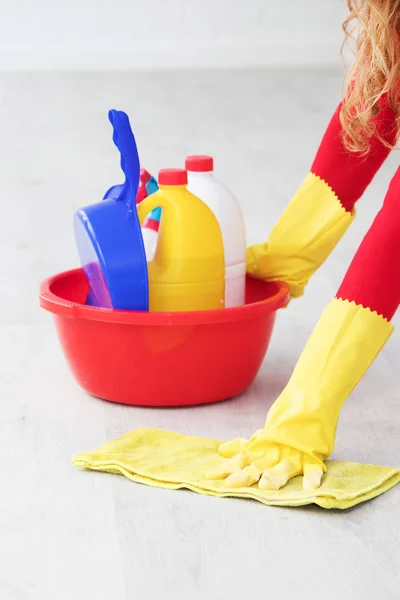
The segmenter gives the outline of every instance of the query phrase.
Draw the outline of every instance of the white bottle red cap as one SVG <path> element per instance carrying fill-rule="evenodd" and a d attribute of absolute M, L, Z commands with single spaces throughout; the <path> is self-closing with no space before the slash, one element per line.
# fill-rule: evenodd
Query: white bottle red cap
<path fill-rule="evenodd" d="M 187 171 L 184 169 L 164 169 L 159 171 L 158 177 L 158 181 L 160 185 L 171 186 L 184 186 L 188 184 Z"/>
<path fill-rule="evenodd" d="M 211 172 L 214 170 L 213 159 L 211 156 L 203 155 L 194 155 L 186 157 L 185 162 L 185 167 L 187 171 L 196 172 Z"/>

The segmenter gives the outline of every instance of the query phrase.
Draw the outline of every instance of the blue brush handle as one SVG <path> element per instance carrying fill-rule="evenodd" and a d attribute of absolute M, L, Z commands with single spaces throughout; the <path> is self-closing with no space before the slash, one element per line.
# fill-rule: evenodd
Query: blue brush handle
<path fill-rule="evenodd" d="M 121 167 L 126 179 L 117 198 L 119 200 L 124 200 L 129 211 L 133 212 L 136 202 L 136 198 L 140 176 L 140 165 L 137 147 L 127 114 L 124 112 L 113 109 L 109 111 L 108 117 L 114 129 L 113 136 L 113 140 L 121 155 Z"/>

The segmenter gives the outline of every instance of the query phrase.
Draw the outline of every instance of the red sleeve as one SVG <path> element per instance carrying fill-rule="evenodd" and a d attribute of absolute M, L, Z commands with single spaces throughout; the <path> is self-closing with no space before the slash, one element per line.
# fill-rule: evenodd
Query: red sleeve
<path fill-rule="evenodd" d="M 396 142 L 397 130 L 396 115 L 389 106 L 385 96 L 381 101 L 381 110 L 375 118 L 377 122 L 377 135 L 372 139 L 369 153 L 365 156 L 350 152 L 345 149 L 342 136 L 342 127 L 339 118 L 342 102 L 338 107 L 331 120 L 322 140 L 310 171 L 325 181 L 333 190 L 346 210 L 351 211 L 355 203 L 362 195 L 391 151 L 383 142 L 378 139 L 378 134 L 392 146 Z"/>
<path fill-rule="evenodd" d="M 383 206 L 361 244 L 352 262 L 337 294 L 338 298 L 355 302 L 355 303 L 378 313 L 388 320 L 392 319 L 400 303 L 400 274 L 399 270 L 400 260 L 400 167 L 393 178 L 387 193 Z"/>

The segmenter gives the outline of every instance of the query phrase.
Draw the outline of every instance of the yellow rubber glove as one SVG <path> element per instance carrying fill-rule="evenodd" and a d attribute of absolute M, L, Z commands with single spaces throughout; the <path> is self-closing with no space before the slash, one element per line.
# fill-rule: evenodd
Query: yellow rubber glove
<path fill-rule="evenodd" d="M 338 198 L 329 185 L 311 172 L 302 184 L 271 233 L 268 242 L 250 247 L 247 252 L 247 272 L 252 276 L 259 279 L 271 281 L 285 281 L 290 285 L 291 297 L 295 298 L 303 295 L 305 286 L 313 273 L 323 264 L 349 227 L 355 215 L 348 212 L 343 208 Z"/>
<path fill-rule="evenodd" d="M 261 489 L 280 489 L 292 477 L 303 475 L 303 488 L 307 490 L 319 488 L 323 474 L 326 470 L 324 463 L 333 450 L 338 419 L 342 405 L 367 370 L 390 336 L 393 330 L 391 323 L 370 310 L 346 301 L 335 298 L 325 310 L 309 340 L 286 387 L 269 411 L 264 429 L 260 430 L 250 440 L 238 439 L 224 444 L 219 448 L 220 455 L 230 459 L 206 475 L 207 479 L 226 479 L 225 484 L 228 488 L 247 487 L 257 483 Z"/>

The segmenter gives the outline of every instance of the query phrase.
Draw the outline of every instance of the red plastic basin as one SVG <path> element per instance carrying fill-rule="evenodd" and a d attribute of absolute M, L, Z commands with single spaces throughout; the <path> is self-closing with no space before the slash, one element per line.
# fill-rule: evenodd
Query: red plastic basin
<path fill-rule="evenodd" d="M 40 305 L 53 314 L 59 339 L 65 355 L 77 383 L 90 394 L 106 400 L 128 404 L 154 406 L 180 406 L 207 403 L 228 399 L 241 393 L 252 384 L 259 370 L 269 345 L 277 310 L 287 304 L 289 291 L 286 283 L 266 283 L 247 278 L 247 305 L 242 307 L 211 311 L 178 313 L 147 313 L 108 310 L 85 306 L 89 287 L 83 271 L 78 269 L 53 276 L 42 283 L 40 293 Z"/>

